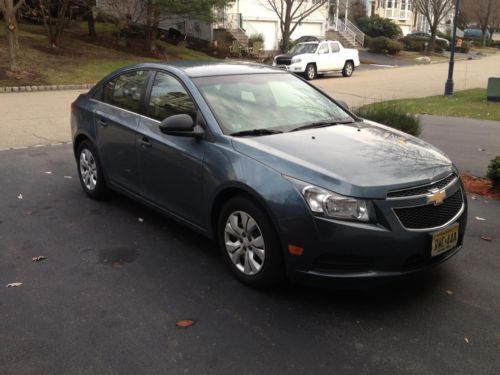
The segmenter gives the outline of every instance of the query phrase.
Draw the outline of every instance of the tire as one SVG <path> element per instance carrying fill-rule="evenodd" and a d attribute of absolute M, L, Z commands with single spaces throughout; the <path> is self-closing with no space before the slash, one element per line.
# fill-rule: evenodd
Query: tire
<path fill-rule="evenodd" d="M 342 71 L 342 75 L 345 77 L 351 77 L 354 71 L 354 64 L 350 61 L 346 61 L 346 62 Z"/>
<path fill-rule="evenodd" d="M 307 65 L 304 73 L 306 80 L 313 80 L 317 75 L 316 65 L 311 63 Z"/>
<path fill-rule="evenodd" d="M 219 216 L 217 234 L 220 249 L 227 265 L 238 280 L 252 287 L 261 289 L 269 287 L 283 281 L 284 277 L 283 259 L 279 240 L 272 222 L 262 208 L 249 199 L 243 196 L 237 196 L 226 202 L 222 208 Z"/>
<path fill-rule="evenodd" d="M 105 183 L 101 165 L 97 152 L 95 148 L 90 141 L 85 140 L 78 145 L 76 157 L 77 158 L 78 172 L 80 182 L 83 189 L 86 194 L 93 199 L 99 200 L 107 197 L 108 190 Z"/>

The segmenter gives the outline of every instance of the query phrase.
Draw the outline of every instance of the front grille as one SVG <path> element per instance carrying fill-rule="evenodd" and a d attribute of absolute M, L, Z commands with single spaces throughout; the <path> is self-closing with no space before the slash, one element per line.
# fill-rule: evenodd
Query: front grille
<path fill-rule="evenodd" d="M 279 56 L 276 60 L 276 64 L 279 65 L 291 65 L 291 58 L 279 58 Z"/>
<path fill-rule="evenodd" d="M 405 208 L 400 208 L 394 209 L 394 211 L 403 226 L 408 229 L 427 229 L 442 226 L 451 221 L 460 211 L 463 205 L 463 198 L 461 188 L 456 193 L 445 199 L 441 205 L 436 206 L 432 204 L 421 206 Z"/>
<path fill-rule="evenodd" d="M 441 189 L 445 187 L 451 183 L 457 176 L 453 173 L 448 176 L 438 181 L 429 184 L 407 189 L 392 191 L 387 194 L 388 199 L 389 198 L 410 197 L 420 195 L 424 195 L 428 193 L 432 189 Z"/>

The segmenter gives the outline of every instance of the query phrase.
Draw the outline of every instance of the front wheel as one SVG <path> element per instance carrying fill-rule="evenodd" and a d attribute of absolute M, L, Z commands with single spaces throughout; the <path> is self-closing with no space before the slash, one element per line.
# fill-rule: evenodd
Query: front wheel
<path fill-rule="evenodd" d="M 343 71 L 342 69 L 342 74 L 344 77 L 348 77 L 352 76 L 354 69 L 354 65 L 351 61 L 347 61 L 344 66 Z"/>
<path fill-rule="evenodd" d="M 317 73 L 316 66 L 313 64 L 308 64 L 306 67 L 305 74 L 305 78 L 308 80 L 312 80 L 316 77 Z"/>
<path fill-rule="evenodd" d="M 221 210 L 218 223 L 218 237 L 220 249 L 227 264 L 237 279 L 250 286 L 258 288 L 265 288 L 284 280 L 284 272 L 282 264 L 282 257 L 279 241 L 272 223 L 262 208 L 249 199 L 243 196 L 230 199 Z"/>

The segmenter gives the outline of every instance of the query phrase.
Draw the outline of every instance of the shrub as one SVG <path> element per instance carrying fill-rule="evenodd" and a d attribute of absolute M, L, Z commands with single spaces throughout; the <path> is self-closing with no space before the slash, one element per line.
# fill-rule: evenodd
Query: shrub
<path fill-rule="evenodd" d="M 264 41 L 264 37 L 262 33 L 254 33 L 249 37 L 248 42 L 249 46 L 254 46 L 252 45 L 256 42 L 260 42 L 263 43 Z"/>
<path fill-rule="evenodd" d="M 487 172 L 487 177 L 492 181 L 493 185 L 493 186 L 496 190 L 500 190 L 500 156 L 496 157 L 490 161 Z"/>
<path fill-rule="evenodd" d="M 379 103 L 370 105 L 359 108 L 356 112 L 356 114 L 363 118 L 383 124 L 415 136 L 419 135 L 421 131 L 419 118 L 409 114 L 408 114 L 404 107 L 399 104 L 389 103 Z"/>
<path fill-rule="evenodd" d="M 398 54 L 402 50 L 404 46 L 401 42 L 384 37 L 377 37 L 369 40 L 368 48 L 373 52 L 378 53 L 387 53 L 393 55 Z"/>
<path fill-rule="evenodd" d="M 384 37 L 392 39 L 395 39 L 402 36 L 402 31 L 400 27 L 390 19 L 383 18 L 377 15 L 369 17 L 362 17 L 357 20 L 357 24 L 360 30 L 369 36 L 373 38 L 380 37 Z"/>
<path fill-rule="evenodd" d="M 424 52 L 429 41 L 429 39 L 425 38 L 421 38 L 406 36 L 401 40 L 404 45 L 405 50 L 412 51 L 420 52 Z M 447 47 L 447 43 L 443 40 L 439 40 L 435 39 L 435 52 L 443 52 Z"/>

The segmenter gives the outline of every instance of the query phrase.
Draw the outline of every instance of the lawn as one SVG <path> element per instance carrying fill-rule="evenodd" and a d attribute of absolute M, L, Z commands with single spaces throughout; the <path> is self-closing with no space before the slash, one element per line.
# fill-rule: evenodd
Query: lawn
<path fill-rule="evenodd" d="M 469 89 L 471 90 L 458 91 L 451 97 L 446 97 L 442 95 L 415 99 L 411 99 L 393 100 L 378 104 L 376 103 L 368 106 L 389 105 L 393 104 L 398 105 L 408 113 L 413 114 L 426 114 L 446 116 L 462 117 L 500 121 L 500 103 L 487 102 L 486 97 L 486 89 Z"/>
<path fill-rule="evenodd" d="M 143 41 L 135 40 L 126 47 L 120 47 L 114 34 L 116 30 L 112 24 L 97 23 L 97 38 L 91 38 L 86 35 L 86 23 L 76 22 L 71 24 L 65 32 L 59 47 L 54 49 L 50 47 L 43 27 L 36 25 L 20 24 L 20 41 L 19 63 L 21 71 L 15 74 L 9 73 L 5 37 L 5 25 L 0 22 L 0 86 L 48 85 L 57 84 L 71 84 L 94 83 L 110 72 L 122 66 L 143 62 L 174 60 L 209 60 L 214 58 L 203 53 L 180 46 L 176 46 L 162 41 L 158 43 L 167 55 L 156 58 L 146 55 L 142 50 Z"/>

